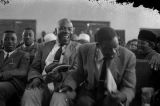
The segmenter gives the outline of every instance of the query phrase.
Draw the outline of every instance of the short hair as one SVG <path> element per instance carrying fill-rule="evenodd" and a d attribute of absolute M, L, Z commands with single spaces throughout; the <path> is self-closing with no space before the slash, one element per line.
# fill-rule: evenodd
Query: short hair
<path fill-rule="evenodd" d="M 23 32 L 27 30 L 32 30 L 34 33 L 34 29 L 29 27 L 25 28 Z"/>
<path fill-rule="evenodd" d="M 11 30 L 7 30 L 3 32 L 3 34 L 8 33 L 17 33 L 15 31 Z"/>
<path fill-rule="evenodd" d="M 63 18 L 58 21 L 58 26 L 60 26 L 64 24 L 65 23 L 71 23 L 72 24 L 71 20 L 70 20 L 67 18 Z"/>
<path fill-rule="evenodd" d="M 138 41 L 138 39 L 131 39 L 133 40 L 129 40 L 126 45 L 127 45 L 135 41 L 139 42 Z"/>
<path fill-rule="evenodd" d="M 32 30 L 34 34 L 35 33 L 33 29 L 33 28 L 28 27 L 24 29 L 21 36 L 23 36 L 25 31 L 31 30 L 31 32 Z"/>
<path fill-rule="evenodd" d="M 16 35 L 17 38 L 16 32 L 12 30 L 7 30 L 3 32 L 2 40 L 4 40 L 5 34 L 10 33 L 12 33 Z"/>
<path fill-rule="evenodd" d="M 104 27 L 100 28 L 96 33 L 95 36 L 95 41 L 99 43 L 113 40 L 116 36 L 117 38 L 117 33 L 116 32 L 113 28 L 109 27 Z"/>

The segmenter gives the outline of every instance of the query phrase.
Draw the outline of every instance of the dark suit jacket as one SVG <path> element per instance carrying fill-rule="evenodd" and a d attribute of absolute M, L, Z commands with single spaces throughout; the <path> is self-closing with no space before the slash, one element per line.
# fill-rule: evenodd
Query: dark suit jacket
<path fill-rule="evenodd" d="M 52 42 L 48 42 L 43 45 L 39 50 L 34 60 L 33 61 L 32 66 L 31 64 L 30 70 L 28 75 L 28 79 L 29 81 L 34 78 L 39 77 L 37 78 L 42 78 L 42 72 L 45 66 L 45 61 L 48 55 L 53 48 L 56 42 L 57 41 L 50 41 Z M 75 60 L 75 58 L 77 51 L 78 46 L 79 48 L 79 43 L 71 41 L 70 42 L 67 46 L 66 50 L 65 50 L 63 62 L 68 65 L 72 65 Z"/>
<path fill-rule="evenodd" d="M 18 90 L 24 90 L 26 83 L 27 79 L 27 75 L 29 66 L 29 54 L 24 52 L 20 50 L 14 50 L 16 51 L 12 54 L 11 54 L 9 58 L 4 62 L 4 54 L 3 50 L 0 50 L 0 73 L 7 73 L 11 75 L 12 77 L 11 79 L 7 79 L 7 81 L 11 82 Z M 2 77 L 2 79 L 1 82 L 3 79 Z"/>
<path fill-rule="evenodd" d="M 41 45 L 35 42 L 34 45 L 28 47 L 24 47 L 22 44 L 20 47 L 17 48 L 23 51 L 28 52 L 30 56 L 30 64 L 31 64 L 38 51 L 38 49 L 39 49 Z"/>
<path fill-rule="evenodd" d="M 125 48 L 120 46 L 118 52 L 119 55 L 115 55 L 117 56 L 111 61 L 110 69 L 113 76 L 117 85 L 119 91 L 123 93 L 127 98 L 127 102 L 128 100 L 130 102 L 134 97 L 134 93 L 136 82 L 135 67 L 136 63 L 136 59 L 134 54 L 130 51 Z M 78 64 L 77 70 L 72 72 L 66 79 L 64 83 L 64 84 L 69 86 L 73 89 L 77 88 L 83 81 L 85 81 L 87 82 L 86 89 L 91 90 L 93 90 L 95 87 L 95 74 L 98 70 L 95 59 L 96 51 L 96 44 L 92 43 L 94 44 L 85 44 L 79 47 L 79 50 L 77 55 L 78 61 L 77 66 Z"/>

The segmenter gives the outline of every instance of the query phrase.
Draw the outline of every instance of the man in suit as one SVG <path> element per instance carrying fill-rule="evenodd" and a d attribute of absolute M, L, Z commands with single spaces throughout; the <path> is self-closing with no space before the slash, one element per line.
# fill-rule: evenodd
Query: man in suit
<path fill-rule="evenodd" d="M 13 31 L 5 31 L 3 34 L 3 45 L 4 49 L 0 50 L 0 86 L 0 106 L 6 106 L 6 102 L 14 95 L 21 94 L 21 96 L 25 88 L 27 77 L 27 73 L 29 65 L 29 55 L 26 53 L 22 51 L 16 49 L 17 41 L 17 37 L 15 32 Z"/>
<path fill-rule="evenodd" d="M 38 43 L 34 42 L 34 38 L 35 36 L 34 32 L 32 28 L 25 28 L 22 34 L 23 43 L 20 45 L 21 46 L 17 48 L 23 51 L 28 52 L 30 55 L 30 63 L 32 63 L 33 59 L 35 56 L 40 46 Z"/>
<path fill-rule="evenodd" d="M 75 104 L 73 105 L 76 106 L 119 106 L 128 105 L 134 97 L 135 91 L 136 80 L 135 71 L 136 60 L 135 56 L 132 52 L 125 48 L 119 45 L 117 35 L 114 29 L 107 27 L 103 27 L 105 28 L 100 28 L 100 30 L 95 34 L 95 38 L 96 42 L 97 43 L 85 44 L 79 47 L 79 50 L 77 56 L 77 69 L 70 74 L 65 80 L 64 83 L 64 87 L 60 90 L 65 93 L 58 94 L 62 96 L 61 97 L 56 95 L 52 97 L 53 101 L 53 106 L 68 106 L 69 102 L 73 100 Z"/>
<path fill-rule="evenodd" d="M 45 91 L 42 86 L 44 85 L 44 81 L 42 77 L 42 71 L 43 73 L 44 74 L 49 72 L 47 70 L 45 73 L 45 71 L 49 65 L 50 65 L 57 62 L 58 64 L 62 64 L 71 65 L 74 63 L 78 46 L 80 45 L 76 42 L 71 41 L 70 38 L 73 33 L 73 26 L 70 20 L 65 18 L 59 21 L 58 24 L 57 40 L 45 43 L 44 46 L 39 49 L 38 53 L 32 63 L 30 70 L 28 74 L 28 78 L 29 84 L 28 88 L 26 90 L 22 99 L 22 106 L 41 106 L 42 104 L 42 99 L 45 99 L 45 97 L 42 97 Z M 61 77 L 59 81 L 60 82 L 64 79 L 65 73 L 62 75 L 60 75 Z M 60 77 L 57 77 L 54 79 L 58 78 Z M 46 102 L 48 102 L 47 100 Z"/>

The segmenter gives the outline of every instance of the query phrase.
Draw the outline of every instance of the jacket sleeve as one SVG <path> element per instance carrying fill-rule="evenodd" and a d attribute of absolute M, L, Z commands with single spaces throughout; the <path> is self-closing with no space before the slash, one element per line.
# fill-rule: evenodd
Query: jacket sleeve
<path fill-rule="evenodd" d="M 42 79 L 42 73 L 43 69 L 41 67 L 42 51 L 42 48 L 40 48 L 37 53 L 37 54 L 34 59 L 30 67 L 28 75 L 28 81 L 29 81 L 35 78 L 39 78 Z"/>
<path fill-rule="evenodd" d="M 82 53 L 81 49 L 83 48 L 81 47 L 80 46 L 77 52 L 76 61 L 73 63 L 75 64 L 72 71 L 71 72 L 67 77 L 64 82 L 64 85 L 71 87 L 74 91 L 80 83 L 83 82 L 85 75 L 83 67 L 83 61 L 82 54 L 80 53 Z"/>
<path fill-rule="evenodd" d="M 122 79 L 122 83 L 120 88 L 120 92 L 126 96 L 127 100 L 127 102 L 131 102 L 135 95 L 136 78 L 135 68 L 136 64 L 136 58 L 134 54 L 132 54 L 129 58 L 127 64 L 124 74 Z"/>
<path fill-rule="evenodd" d="M 4 72 L 2 72 L 3 77 L 5 77 L 10 78 L 7 76 L 19 78 L 23 78 L 27 76 L 29 66 L 30 58 L 28 53 L 24 53 L 23 51 L 23 55 L 21 57 L 19 62 L 17 63 L 19 63 L 18 67 L 12 70 L 13 71 L 9 71 L 5 70 Z"/>

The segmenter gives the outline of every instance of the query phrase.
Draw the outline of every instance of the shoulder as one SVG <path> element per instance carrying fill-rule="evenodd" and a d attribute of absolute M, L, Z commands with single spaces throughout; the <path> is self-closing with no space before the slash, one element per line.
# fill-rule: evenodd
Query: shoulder
<path fill-rule="evenodd" d="M 94 43 L 87 43 L 80 45 L 79 50 L 79 51 L 84 52 L 88 52 L 90 50 L 95 50 L 96 48 L 96 44 Z"/>
<path fill-rule="evenodd" d="M 20 49 L 16 49 L 16 54 L 17 52 L 20 57 L 20 55 L 25 57 L 29 57 L 29 53 L 24 51 Z"/>
<path fill-rule="evenodd" d="M 42 43 L 44 44 L 39 44 L 39 48 L 42 49 L 50 47 L 54 45 L 55 45 L 56 41 L 49 41 L 51 42 Z"/>
<path fill-rule="evenodd" d="M 135 54 L 131 51 L 124 47 L 120 46 L 119 49 L 120 56 L 126 58 L 131 59 L 129 58 L 136 60 L 136 58 Z"/>

